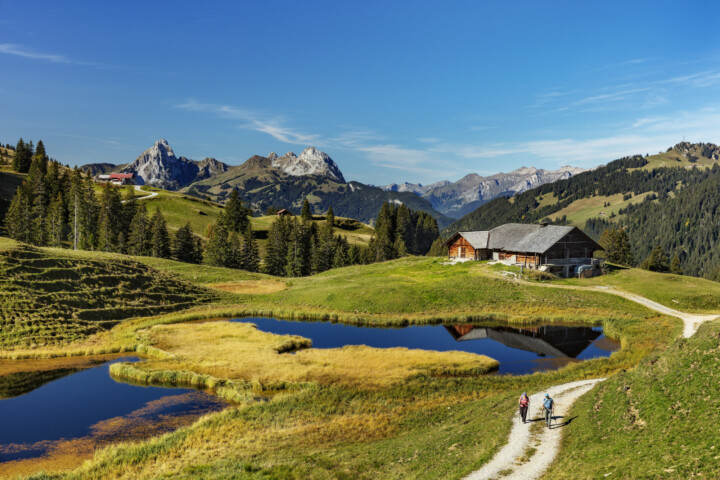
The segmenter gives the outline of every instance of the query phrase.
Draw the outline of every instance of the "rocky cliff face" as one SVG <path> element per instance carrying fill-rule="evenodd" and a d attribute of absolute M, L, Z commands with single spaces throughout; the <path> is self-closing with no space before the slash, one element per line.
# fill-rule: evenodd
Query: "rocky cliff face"
<path fill-rule="evenodd" d="M 339 168 L 329 155 L 312 147 L 308 147 L 298 156 L 291 151 L 280 157 L 273 152 L 267 157 L 271 162 L 272 167 L 292 176 L 318 175 L 328 177 L 340 183 L 345 183 L 345 180 Z"/>
<path fill-rule="evenodd" d="M 400 185 L 395 184 L 381 187 L 386 190 L 395 191 L 411 191 L 429 200 L 433 207 L 444 214 L 457 219 L 462 216 L 494 198 L 504 195 L 514 195 L 547 183 L 568 178 L 585 170 L 579 168 L 566 166 L 554 171 L 549 171 L 532 167 L 524 167 L 508 173 L 501 173 L 485 177 L 475 174 L 470 174 L 453 183 L 447 181 L 439 182 L 426 186 L 405 183 Z"/>
<path fill-rule="evenodd" d="M 132 163 L 124 167 L 121 171 L 128 173 L 132 172 L 136 174 L 136 181 L 140 184 L 145 184 L 169 190 L 177 190 L 196 181 L 205 179 L 228 170 L 229 166 L 210 157 L 198 162 L 184 157 L 176 157 L 172 149 L 165 139 L 160 139 L 150 148 L 145 151 Z"/>

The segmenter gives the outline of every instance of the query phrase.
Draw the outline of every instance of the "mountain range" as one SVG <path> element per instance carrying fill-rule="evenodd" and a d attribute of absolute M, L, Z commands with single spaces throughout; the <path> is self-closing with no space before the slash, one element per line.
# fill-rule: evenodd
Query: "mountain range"
<path fill-rule="evenodd" d="M 508 173 L 500 173 L 489 176 L 481 176 L 477 174 L 469 174 L 454 183 L 446 180 L 427 185 L 406 183 L 400 184 L 393 184 L 379 187 L 387 191 L 403 192 L 408 191 L 416 194 L 428 200 L 433 207 L 447 216 L 454 218 L 459 218 L 466 214 L 471 212 L 481 205 L 495 198 L 503 196 L 511 196 L 545 184 L 569 178 L 586 170 L 577 167 L 565 166 L 557 170 L 551 171 L 529 167 L 523 167 Z"/>

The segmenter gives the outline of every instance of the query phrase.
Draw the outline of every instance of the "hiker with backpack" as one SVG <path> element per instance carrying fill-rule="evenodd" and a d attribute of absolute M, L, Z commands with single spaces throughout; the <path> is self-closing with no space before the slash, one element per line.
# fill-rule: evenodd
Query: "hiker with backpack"
<path fill-rule="evenodd" d="M 553 416 L 554 404 L 554 400 L 548 395 L 550 394 L 545 394 L 543 404 L 543 408 L 545 413 L 546 423 L 548 428 L 550 429 Z"/>
<path fill-rule="evenodd" d="M 527 413 L 529 406 L 529 398 L 524 391 L 519 400 L 519 410 L 523 423 L 526 423 L 526 419 Z"/>

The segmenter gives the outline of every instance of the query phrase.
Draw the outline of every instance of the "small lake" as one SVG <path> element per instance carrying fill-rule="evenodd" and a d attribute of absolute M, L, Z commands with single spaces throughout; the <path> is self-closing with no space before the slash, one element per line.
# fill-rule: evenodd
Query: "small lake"
<path fill-rule="evenodd" d="M 348 345 L 365 345 L 378 348 L 403 347 L 413 349 L 444 351 L 456 350 L 486 355 L 500 362 L 499 374 L 526 374 L 538 371 L 558 369 L 572 362 L 608 356 L 620 348 L 619 343 L 604 336 L 602 327 L 592 327 L 551 325 L 520 328 L 503 326 L 457 325 L 429 325 L 392 328 L 364 327 L 327 322 L 293 321 L 257 317 L 237 319 L 231 321 L 253 323 L 262 331 L 278 334 L 298 335 L 312 340 L 313 348 L 338 348 Z"/>
<path fill-rule="evenodd" d="M 31 472 L 22 466 L 23 460 L 34 462 L 39 466 L 53 468 L 53 458 L 76 464 L 91 456 L 95 448 L 119 441 L 142 439 L 161 434 L 191 423 L 202 414 L 223 409 L 227 404 L 210 394 L 192 389 L 134 385 L 113 380 L 109 374 L 109 364 L 118 362 L 137 361 L 136 356 L 114 359 L 93 367 L 80 369 L 66 367 L 55 370 L 16 372 L 1 378 L 16 386 L 11 389 L 4 389 L 0 394 L 14 397 L 0 400 L 0 474 Z"/>

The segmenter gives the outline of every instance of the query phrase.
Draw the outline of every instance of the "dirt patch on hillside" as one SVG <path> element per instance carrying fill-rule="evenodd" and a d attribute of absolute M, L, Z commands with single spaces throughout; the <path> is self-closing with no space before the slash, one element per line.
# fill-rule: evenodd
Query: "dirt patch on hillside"
<path fill-rule="evenodd" d="M 221 290 L 226 292 L 240 294 L 268 294 L 281 291 L 287 288 L 287 285 L 283 282 L 272 280 L 248 280 L 244 281 L 208 284 L 207 286 L 217 290 Z"/>

